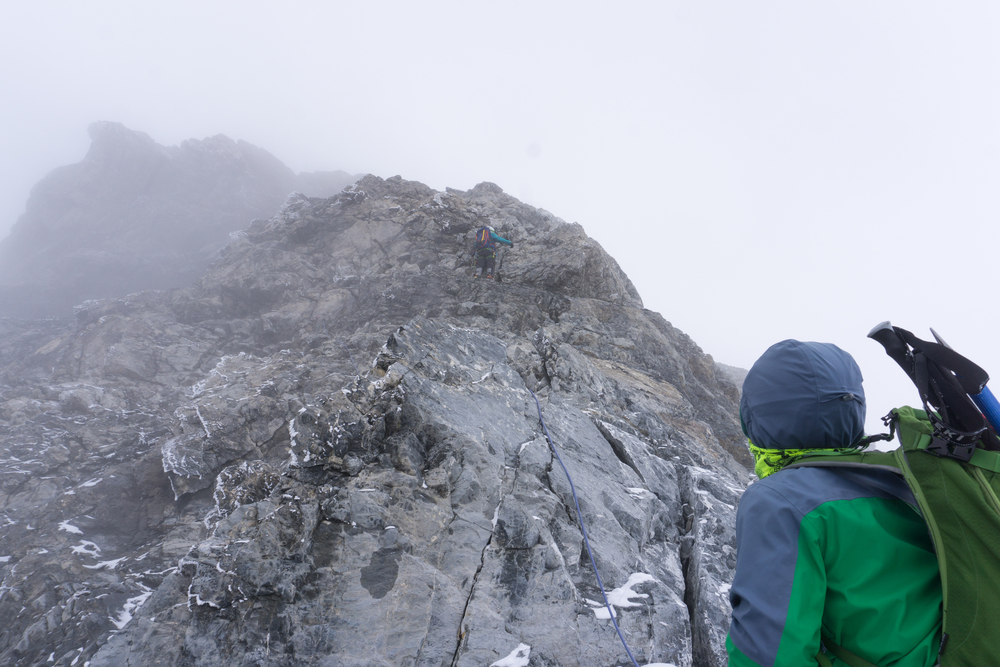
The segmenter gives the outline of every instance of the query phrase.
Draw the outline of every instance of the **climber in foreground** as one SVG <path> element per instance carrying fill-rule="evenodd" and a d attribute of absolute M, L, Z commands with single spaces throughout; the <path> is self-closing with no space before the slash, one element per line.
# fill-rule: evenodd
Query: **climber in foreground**
<path fill-rule="evenodd" d="M 473 277 L 478 279 L 483 271 L 487 279 L 493 280 L 496 260 L 496 244 L 500 243 L 513 248 L 514 243 L 496 234 L 493 226 L 484 226 L 478 230 L 473 251 L 474 271 Z"/>
<path fill-rule="evenodd" d="M 915 507 L 914 497 L 903 477 L 889 469 L 849 467 L 786 467 L 804 457 L 821 453 L 834 457 L 856 453 L 863 444 L 866 407 L 860 369 L 849 354 L 832 344 L 785 340 L 770 347 L 752 367 L 745 380 L 741 402 L 741 419 L 760 481 L 753 483 L 741 498 L 737 515 L 737 566 L 730 594 L 733 610 L 727 645 L 730 667 L 869 664 L 899 667 L 932 667 L 937 659 L 942 627 L 942 592 L 938 564 L 926 525 Z M 834 656 L 834 648 L 849 662 Z"/>

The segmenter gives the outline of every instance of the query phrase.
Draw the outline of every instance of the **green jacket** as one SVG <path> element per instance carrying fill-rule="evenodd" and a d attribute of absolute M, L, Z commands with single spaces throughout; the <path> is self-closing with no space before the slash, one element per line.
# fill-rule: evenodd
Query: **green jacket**
<path fill-rule="evenodd" d="M 737 567 L 730 593 L 733 613 L 727 644 L 730 666 L 814 667 L 821 648 L 821 633 L 847 650 L 881 667 L 931 667 L 935 662 L 941 635 L 941 587 L 938 565 L 924 521 L 916 510 L 913 496 L 902 477 L 888 471 L 835 468 L 798 468 L 781 470 L 751 485 L 741 500 L 737 517 Z M 833 665 L 844 665 L 830 653 L 826 654 Z"/>

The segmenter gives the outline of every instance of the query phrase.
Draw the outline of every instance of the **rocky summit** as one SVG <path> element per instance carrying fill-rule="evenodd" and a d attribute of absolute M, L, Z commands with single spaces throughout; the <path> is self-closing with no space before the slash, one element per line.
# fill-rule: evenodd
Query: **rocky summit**
<path fill-rule="evenodd" d="M 202 140 L 189 140 L 176 147 L 159 146 L 148 135 L 109 121 L 90 125 L 91 147 L 82 162 L 56 169 L 34 187 L 26 206 L 26 211 L 0 245 L 0 315 L 24 317 L 68 316 L 73 306 L 87 299 L 119 297 L 139 290 L 185 287 L 205 272 L 231 233 L 242 230 L 251 218 L 271 218 L 292 190 L 315 196 L 331 196 L 360 177 L 341 172 L 295 173 L 271 154 L 248 143 L 219 135 Z"/>
<path fill-rule="evenodd" d="M 278 213 L 236 234 L 209 271 L 187 288 L 84 303 L 73 320 L 0 321 L 0 487 L 0 665 L 327 667 L 588 667 L 632 664 L 611 621 L 612 614 L 640 665 L 723 666 L 735 554 L 734 509 L 750 477 L 738 417 L 738 389 L 727 371 L 658 314 L 647 310 L 622 269 L 582 228 L 518 201 L 488 182 L 467 191 L 435 191 L 419 183 L 368 176 L 331 198 L 290 197 Z M 488 223 L 516 246 L 500 251 L 498 281 L 471 278 L 470 256 L 476 229 Z M 611 606 L 608 612 L 591 565 L 588 544 Z"/>

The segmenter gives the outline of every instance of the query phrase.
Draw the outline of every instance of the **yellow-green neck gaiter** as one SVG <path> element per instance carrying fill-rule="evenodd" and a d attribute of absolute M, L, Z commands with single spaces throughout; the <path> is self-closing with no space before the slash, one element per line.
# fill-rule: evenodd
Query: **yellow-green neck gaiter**
<path fill-rule="evenodd" d="M 754 471 L 758 478 L 761 479 L 804 457 L 819 453 L 826 454 L 851 454 L 858 453 L 859 449 L 855 447 L 824 449 L 766 449 L 758 447 L 748 440 L 748 447 L 755 460 L 755 466 Z"/>

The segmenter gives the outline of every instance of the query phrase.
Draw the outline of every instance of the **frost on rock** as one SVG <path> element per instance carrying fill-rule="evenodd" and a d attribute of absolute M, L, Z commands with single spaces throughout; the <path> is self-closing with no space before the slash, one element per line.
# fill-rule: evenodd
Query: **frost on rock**
<path fill-rule="evenodd" d="M 528 667 L 530 660 L 531 647 L 522 643 L 506 657 L 491 664 L 490 667 Z"/>
<path fill-rule="evenodd" d="M 100 547 L 93 542 L 84 540 L 81 540 L 78 545 L 71 547 L 71 552 L 76 555 L 84 555 L 96 558 L 100 556 L 101 551 Z"/>
<path fill-rule="evenodd" d="M 108 561 L 101 561 L 94 565 L 83 565 L 84 568 L 97 570 L 102 569 L 114 570 L 121 562 L 128 560 L 128 557 L 122 557 L 117 559 Z"/>
<path fill-rule="evenodd" d="M 60 531 L 64 531 L 68 532 L 72 534 L 83 534 L 83 531 L 77 527 L 69 523 L 69 521 L 64 521 L 59 523 L 58 528 Z"/>
<path fill-rule="evenodd" d="M 298 192 L 291 192 L 288 196 L 280 211 L 276 215 L 274 220 L 279 224 L 289 224 L 299 218 L 303 209 L 309 204 L 309 199 L 304 195 Z"/>
<path fill-rule="evenodd" d="M 117 616 L 110 620 L 118 630 L 122 630 L 133 619 L 133 612 L 137 611 L 148 599 L 152 595 L 154 591 L 143 585 L 139 584 L 145 591 L 141 594 L 132 598 L 128 598 L 124 606 L 119 612 Z"/>
<path fill-rule="evenodd" d="M 651 575 L 643 573 L 632 573 L 624 585 L 607 593 L 607 598 L 613 612 L 614 607 L 625 608 L 640 606 L 639 602 L 633 602 L 630 598 L 648 598 L 649 594 L 639 593 L 632 590 L 633 587 L 642 583 L 656 580 Z M 587 600 L 589 604 L 594 607 L 593 611 L 598 619 L 610 620 L 611 617 L 607 606 L 601 603 Z"/>
<path fill-rule="evenodd" d="M 183 476 L 200 475 L 199 471 L 196 465 L 188 460 L 188 452 L 184 447 L 183 439 L 180 437 L 169 438 L 163 445 L 161 449 L 163 458 L 163 471 L 169 473 L 175 473 Z"/>

